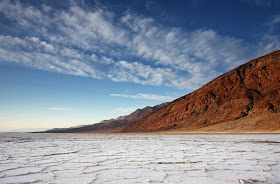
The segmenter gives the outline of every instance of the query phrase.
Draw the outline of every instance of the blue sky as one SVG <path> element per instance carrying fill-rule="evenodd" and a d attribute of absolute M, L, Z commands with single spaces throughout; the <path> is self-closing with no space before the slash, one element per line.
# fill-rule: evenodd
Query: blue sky
<path fill-rule="evenodd" d="M 171 101 L 200 87 L 221 74 L 230 70 L 247 61 L 280 48 L 280 1 L 274 0 L 217 0 L 213 1 L 201 0 L 180 1 L 176 0 L 126 0 L 120 1 L 114 0 L 100 1 L 52 1 L 44 0 L 16 1 L 0 0 L 0 131 L 6 131 L 40 129 L 71 126 L 94 123 L 126 114 L 148 105 L 152 106 L 167 101 Z"/>

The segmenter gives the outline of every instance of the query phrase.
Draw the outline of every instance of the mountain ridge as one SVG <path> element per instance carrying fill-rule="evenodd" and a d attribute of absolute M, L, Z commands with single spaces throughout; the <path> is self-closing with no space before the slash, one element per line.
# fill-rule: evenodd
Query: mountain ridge
<path fill-rule="evenodd" d="M 190 132 L 194 131 L 211 132 L 231 132 L 270 131 L 280 131 L 280 116 L 279 118 L 280 106 L 280 51 L 276 51 L 252 60 L 226 73 L 219 76 L 195 91 L 177 99 L 155 112 L 153 112 L 147 116 L 124 128 L 121 132 L 138 132 L 161 131 L 177 131 Z M 223 128 L 218 126 L 223 124 Z"/>
<path fill-rule="evenodd" d="M 154 111 L 161 108 L 167 104 L 169 103 L 163 103 L 152 107 L 148 106 L 142 109 L 138 109 L 128 115 L 120 116 L 114 119 L 114 118 L 107 120 L 102 120 L 101 122 L 93 124 L 87 125 L 81 125 L 76 127 L 64 128 L 56 128 L 44 131 L 43 133 L 77 133 L 86 132 L 107 133 L 114 133 L 118 132 L 123 128 L 133 123 L 147 115 Z"/>

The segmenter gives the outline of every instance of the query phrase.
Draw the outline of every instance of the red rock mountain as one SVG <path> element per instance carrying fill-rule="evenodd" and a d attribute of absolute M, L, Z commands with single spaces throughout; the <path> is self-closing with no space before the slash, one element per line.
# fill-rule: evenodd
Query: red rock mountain
<path fill-rule="evenodd" d="M 255 132 L 280 131 L 280 51 L 276 51 L 248 62 L 227 73 L 220 76 L 197 90 L 174 101 L 123 129 L 122 132 L 160 131 L 166 130 L 171 131 L 198 132 Z"/>
<path fill-rule="evenodd" d="M 128 115 L 124 116 L 121 116 L 115 119 L 105 120 L 104 120 L 99 123 L 89 125 L 85 125 L 77 127 L 65 128 L 57 128 L 45 131 L 45 133 L 69 133 L 90 132 L 118 132 L 125 127 L 129 125 L 146 116 L 154 111 L 163 107 L 168 103 L 163 103 L 152 107 L 148 106 L 142 109 L 138 109 L 132 113 Z"/>

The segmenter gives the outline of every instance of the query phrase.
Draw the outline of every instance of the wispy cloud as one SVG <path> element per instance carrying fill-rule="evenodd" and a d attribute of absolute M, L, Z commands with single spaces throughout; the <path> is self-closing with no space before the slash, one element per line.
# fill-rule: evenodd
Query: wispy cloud
<path fill-rule="evenodd" d="M 114 110 L 116 110 L 120 112 L 125 113 L 125 114 L 130 113 L 134 111 L 139 108 L 144 108 L 142 107 L 119 107 Z"/>
<path fill-rule="evenodd" d="M 280 25 L 280 14 L 274 14 L 274 15 L 269 17 L 267 21 L 264 25 L 265 26 L 266 26 L 267 31 L 263 33 L 262 34 L 260 37 L 262 41 L 258 44 L 259 50 L 258 48 L 259 55 L 262 55 L 271 51 L 272 50 L 279 50 L 280 46 L 280 35 L 279 31 Z"/>
<path fill-rule="evenodd" d="M 179 28 L 164 26 L 152 18 L 136 15 L 131 12 L 118 16 L 112 12 L 96 7 L 92 9 L 84 9 L 74 4 L 61 10 L 46 5 L 38 6 L 32 6 L 23 2 L 3 0 L 0 4 L 0 14 L 11 23 L 6 25 L 5 29 L 14 30 L 15 34 L 8 31 L 0 33 L 0 62 L 12 62 L 35 68 L 64 74 L 104 79 L 108 79 L 119 82 L 129 82 L 146 85 L 164 86 L 194 90 L 222 73 L 251 59 L 262 54 L 277 49 L 278 42 L 262 41 L 252 46 L 238 38 L 220 35 L 212 29 L 199 29 L 191 31 L 186 31 Z"/>
<path fill-rule="evenodd" d="M 277 14 L 275 15 L 269 20 L 267 24 L 270 26 L 274 26 L 280 23 L 280 14 Z"/>
<path fill-rule="evenodd" d="M 47 110 L 58 111 L 73 111 L 73 109 L 72 108 L 58 107 L 49 107 L 51 108 L 46 108 Z"/>
<path fill-rule="evenodd" d="M 127 98 L 140 99 L 144 99 L 155 100 L 159 101 L 168 102 L 175 100 L 177 97 L 165 96 L 156 95 L 152 94 L 144 94 L 140 93 L 135 95 L 117 94 L 109 94 L 110 96 L 123 97 Z"/>

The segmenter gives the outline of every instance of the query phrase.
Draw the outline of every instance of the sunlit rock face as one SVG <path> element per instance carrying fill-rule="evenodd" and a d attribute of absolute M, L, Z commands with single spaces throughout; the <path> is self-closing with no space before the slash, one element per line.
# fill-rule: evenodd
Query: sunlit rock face
<path fill-rule="evenodd" d="M 225 74 L 220 76 L 197 90 L 170 103 L 161 109 L 152 113 L 129 126 L 123 129 L 123 132 L 156 131 L 170 130 L 173 131 L 192 131 L 215 132 L 249 132 L 276 131 L 280 131 L 280 51 L 276 51 L 272 53 L 248 62 Z"/>
<path fill-rule="evenodd" d="M 85 134 L 81 135 L 77 134 L 0 134 L 0 183 L 63 183 L 67 184 L 72 183 L 110 183 L 114 184 L 125 183 L 174 183 L 178 184 L 193 183 L 280 183 L 280 135 L 133 135 L 117 134 L 113 135 L 105 134 Z"/>

